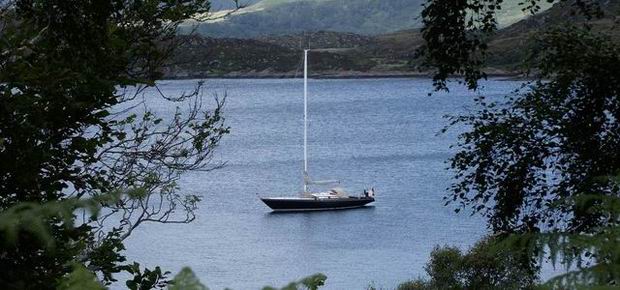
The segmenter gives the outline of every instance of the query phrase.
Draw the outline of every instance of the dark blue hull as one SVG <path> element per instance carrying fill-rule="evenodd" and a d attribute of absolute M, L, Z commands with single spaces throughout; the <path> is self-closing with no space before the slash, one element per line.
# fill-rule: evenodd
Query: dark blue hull
<path fill-rule="evenodd" d="M 367 204 L 376 201 L 371 197 L 349 197 L 347 198 L 333 198 L 325 199 L 303 198 L 260 198 L 264 203 L 274 211 L 305 211 L 328 210 L 332 210 L 356 208 L 364 206 Z"/>

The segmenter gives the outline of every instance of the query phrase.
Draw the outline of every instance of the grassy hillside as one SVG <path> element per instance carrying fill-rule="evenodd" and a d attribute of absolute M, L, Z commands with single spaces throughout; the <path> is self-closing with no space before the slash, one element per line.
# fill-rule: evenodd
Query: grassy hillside
<path fill-rule="evenodd" d="M 216 37 L 253 38 L 261 36 L 286 35 L 304 32 L 329 31 L 347 32 L 365 35 L 376 35 L 420 27 L 420 13 L 426 0 L 329 0 L 240 0 L 241 4 L 250 5 L 227 18 L 200 24 L 198 30 L 202 35 Z M 524 18 L 527 14 L 522 11 L 522 7 L 517 0 L 505 2 L 499 13 L 499 19 L 500 25 L 505 26 Z M 213 3 L 216 11 L 220 7 L 230 7 L 230 0 L 218 0 Z M 549 4 L 543 4 L 543 9 L 547 8 Z"/>
<path fill-rule="evenodd" d="M 489 45 L 489 51 L 490 55 L 488 63 L 493 66 L 499 67 L 510 70 L 516 69 L 528 57 L 528 53 L 531 49 L 533 44 L 533 40 L 539 32 L 550 27 L 567 23 L 579 23 L 584 21 L 583 16 L 575 16 L 574 9 L 572 2 L 554 4 L 554 7 L 534 16 L 520 21 L 499 31 L 493 38 Z M 595 31 L 601 32 L 611 36 L 620 44 L 620 25 L 619 21 L 620 11 L 620 1 L 614 0 L 600 0 L 603 17 L 591 22 L 592 28 Z"/>
<path fill-rule="evenodd" d="M 241 76 L 267 77 L 288 76 L 300 76 L 301 50 L 305 47 L 312 47 L 311 71 L 315 74 L 327 76 L 382 75 L 413 74 L 417 72 L 414 57 L 415 51 L 423 42 L 419 30 L 410 29 L 373 36 L 368 36 L 346 32 L 321 31 L 310 33 L 302 33 L 279 36 L 264 36 L 253 39 L 245 39 L 196 37 L 186 37 L 187 42 L 181 46 L 175 58 L 174 65 L 170 65 L 166 74 L 170 77 Z M 583 20 L 570 13 L 569 4 L 559 4 L 538 15 L 522 20 L 499 31 L 490 41 L 488 65 L 488 71 L 492 73 L 506 73 L 517 72 L 533 43 L 532 39 L 538 31 L 567 21 L 575 23 Z M 592 23 L 593 29 L 613 35 L 620 42 L 620 19 L 620 1 L 601 0 L 606 16 Z M 285 0 L 267 0 L 275 2 Z M 320 0 L 327 2 L 332 0 Z"/>
<path fill-rule="evenodd" d="M 292 34 L 307 31 L 316 31 L 325 30 L 363 34 L 376 34 L 419 26 L 418 18 L 423 0 L 350 0 L 346 1 L 336 0 L 315 0 L 309 1 L 287 0 L 263 0 L 247 8 L 248 12 L 242 12 L 237 15 L 233 15 L 224 20 L 200 25 L 199 32 L 204 35 L 219 37 L 251 38 L 259 36 Z"/>

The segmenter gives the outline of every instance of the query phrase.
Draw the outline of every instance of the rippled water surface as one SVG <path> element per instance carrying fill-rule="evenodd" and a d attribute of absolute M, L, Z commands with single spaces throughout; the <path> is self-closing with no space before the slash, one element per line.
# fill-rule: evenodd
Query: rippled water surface
<path fill-rule="evenodd" d="M 158 265 L 176 274 L 183 266 L 191 266 L 203 283 L 213 289 L 259 289 L 266 285 L 280 286 L 307 275 L 322 272 L 328 276 L 326 289 L 365 289 L 369 284 L 390 289 L 400 282 L 424 275 L 424 266 L 434 245 L 448 244 L 468 247 L 487 232 L 482 219 L 464 214 L 455 214 L 452 208 L 443 206 L 442 198 L 451 179 L 445 162 L 453 152 L 449 145 L 455 143 L 456 130 L 437 135 L 447 122 L 443 115 L 464 112 L 474 96 L 461 87 L 454 86 L 449 93 L 438 93 L 428 97 L 432 81 L 424 79 L 310 80 L 309 171 L 314 178 L 338 178 L 349 192 L 358 193 L 368 186 L 376 187 L 377 199 L 373 206 L 354 210 L 289 214 L 273 214 L 256 196 L 294 195 L 300 191 L 302 183 L 303 99 L 303 80 L 240 80 L 207 80 L 205 97 L 227 94 L 225 115 L 232 132 L 222 142 L 215 159 L 227 162 L 227 166 L 217 171 L 187 173 L 180 182 L 182 190 L 204 196 L 195 222 L 185 225 L 146 225 L 135 232 L 127 242 L 127 256 L 151 266 Z M 197 80 L 164 81 L 159 86 L 168 96 L 191 90 Z M 492 80 L 485 83 L 484 95 L 499 96 L 518 86 L 517 82 Z M 174 107 L 155 98 L 147 103 L 157 112 L 163 115 L 173 113 Z"/>

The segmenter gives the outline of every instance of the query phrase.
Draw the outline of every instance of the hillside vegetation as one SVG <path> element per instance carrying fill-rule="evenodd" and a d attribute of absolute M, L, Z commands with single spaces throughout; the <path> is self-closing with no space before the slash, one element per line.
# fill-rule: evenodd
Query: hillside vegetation
<path fill-rule="evenodd" d="M 529 57 L 528 52 L 532 51 L 536 51 L 533 45 L 533 40 L 538 32 L 555 25 L 559 25 L 567 21 L 571 23 L 576 23 L 584 21 L 583 17 L 574 15 L 569 6 L 570 2 L 559 3 L 550 9 L 539 14 L 520 21 L 499 31 L 489 44 L 490 50 L 489 64 L 495 66 L 511 70 L 516 69 L 523 61 Z M 604 16 L 590 23 L 593 30 L 604 33 L 611 36 L 616 42 L 620 43 L 620 1 L 614 0 L 602 0 L 599 1 L 602 12 Z"/>
<path fill-rule="evenodd" d="M 328 31 L 348 32 L 364 35 L 376 35 L 421 27 L 420 16 L 425 0 L 349 0 L 345 1 L 337 0 L 240 0 L 240 4 L 249 6 L 226 18 L 207 22 L 198 25 L 198 32 L 204 36 L 217 37 L 250 38 L 269 35 L 289 35 L 305 32 Z M 521 1 L 508 1 L 503 7 L 499 14 L 500 25 L 505 26 L 524 18 L 526 15 L 518 4 Z M 220 0 L 213 2 L 214 10 L 230 9 L 232 1 Z M 197 25 L 194 21 L 187 25 Z"/>
<path fill-rule="evenodd" d="M 326 0 L 301 1 L 263 0 L 247 8 L 250 12 L 231 16 L 224 20 L 200 25 L 198 32 L 203 35 L 218 37 L 252 38 L 257 36 L 294 34 L 306 31 L 315 31 L 326 30 L 364 34 L 377 34 L 412 27 L 417 27 L 420 23 L 418 18 L 423 0 L 358 0 L 348 1 Z"/>
<path fill-rule="evenodd" d="M 199 36 L 182 36 L 183 42 L 176 54 L 173 63 L 166 68 L 166 76 L 172 78 L 211 77 L 294 77 L 300 75 L 302 49 L 309 47 L 313 49 L 311 56 L 311 73 L 315 76 L 336 77 L 391 76 L 424 74 L 417 70 L 418 63 L 414 60 L 415 51 L 423 42 L 418 29 L 410 29 L 371 36 L 349 32 L 324 31 L 279 35 L 258 36 L 252 39 L 230 38 L 219 38 Z M 519 21 L 498 31 L 491 40 L 487 73 L 505 75 L 519 74 L 523 61 L 528 58 L 537 32 L 547 27 L 566 21 L 578 22 L 583 20 L 570 14 L 565 4 L 558 4 L 542 13 Z M 601 0 L 602 6 L 605 17 L 593 22 L 593 29 L 612 35 L 620 42 L 620 26 L 617 22 L 620 14 L 620 2 Z M 289 2 L 282 0 L 269 0 L 261 5 Z M 316 3 L 328 3 L 332 0 L 321 0 Z"/>

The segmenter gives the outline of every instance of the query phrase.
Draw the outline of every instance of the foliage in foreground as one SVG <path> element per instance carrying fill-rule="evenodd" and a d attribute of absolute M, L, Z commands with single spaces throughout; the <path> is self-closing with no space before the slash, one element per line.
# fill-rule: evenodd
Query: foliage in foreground
<path fill-rule="evenodd" d="M 486 217 L 490 229 L 502 240 L 505 247 L 525 252 L 533 259 L 529 267 L 533 270 L 543 260 L 546 248 L 553 263 L 560 264 L 572 272 L 552 280 L 545 286 L 556 289 L 575 289 L 581 287 L 618 287 L 620 283 L 620 212 L 619 208 L 620 186 L 615 177 L 620 173 L 620 49 L 607 33 L 592 31 L 589 21 L 601 16 L 600 6 L 611 2 L 594 0 L 549 1 L 573 4 L 573 12 L 587 20 L 582 24 L 562 23 L 538 35 L 536 45 L 529 53 L 533 56 L 527 64 L 535 79 L 501 101 L 491 100 L 481 96 L 476 99 L 478 110 L 470 114 L 453 117 L 453 123 L 470 129 L 460 136 L 457 154 L 449 161 L 456 177 L 446 202 L 458 204 L 457 210 L 469 209 Z M 425 46 L 422 52 L 428 65 L 436 69 L 435 84 L 437 89 L 447 89 L 447 77 L 452 74 L 462 74 L 469 89 L 477 90 L 479 80 L 487 77 L 481 72 L 486 56 L 487 40 L 497 29 L 496 13 L 502 8 L 502 0 L 475 0 L 467 1 L 429 0 L 423 14 Z M 524 9 L 537 12 L 539 0 L 525 2 Z"/>
<path fill-rule="evenodd" d="M 568 269 L 574 267 L 576 271 L 551 281 L 557 287 L 576 287 L 580 285 L 620 285 L 620 272 L 618 255 L 620 212 L 617 206 L 620 195 L 620 187 L 615 177 L 620 170 L 620 49 L 604 35 L 597 35 L 586 29 L 567 26 L 549 31 L 540 43 L 544 50 L 538 57 L 540 73 L 548 79 L 534 82 L 524 92 L 509 97 L 504 104 L 479 98 L 478 103 L 482 109 L 475 114 L 454 118 L 455 123 L 470 125 L 473 130 L 461 135 L 460 151 L 452 160 L 452 167 L 458 174 L 448 202 L 459 202 L 460 208 L 469 207 L 487 217 L 493 231 L 508 238 L 506 245 L 526 250 L 533 256 L 542 257 L 543 249 L 549 248 L 551 259 Z"/>
<path fill-rule="evenodd" d="M 75 229 L 72 222 L 74 210 L 81 209 L 86 210 L 89 214 L 96 216 L 102 208 L 102 204 L 115 203 L 121 198 L 117 195 L 107 194 L 96 198 L 79 200 L 75 199 L 50 202 L 43 204 L 27 204 L 21 203 L 0 213 L 0 244 L 14 244 L 19 242 L 19 233 L 28 232 L 32 234 L 34 238 L 33 242 L 40 243 L 49 251 L 58 251 L 57 244 L 53 236 L 54 226 L 49 225 L 46 221 L 53 220 L 65 221 L 62 225 L 64 229 L 70 231 Z M 163 272 L 158 266 L 154 270 L 142 269 L 138 263 L 123 266 L 123 270 L 134 276 L 125 283 L 128 289 L 136 290 L 153 289 L 184 290 L 209 290 L 204 286 L 189 267 L 184 268 L 171 280 L 166 279 L 170 272 Z M 66 265 L 68 273 L 59 278 L 56 289 L 61 290 L 103 290 L 107 289 L 101 282 L 94 271 L 77 262 L 73 262 Z M 327 277 L 319 273 L 288 284 L 284 288 L 264 287 L 263 290 L 316 290 L 323 286 Z"/>
<path fill-rule="evenodd" d="M 477 243 L 464 254 L 459 248 L 449 246 L 437 247 L 431 252 L 430 259 L 425 268 L 430 279 L 418 279 L 402 283 L 396 289 L 401 290 L 429 290 L 452 289 L 456 290 L 465 289 L 529 289 L 533 288 L 537 280 L 536 274 L 528 270 L 527 261 L 523 261 L 522 253 L 511 251 L 497 246 L 495 239 L 487 238 Z"/>
<path fill-rule="evenodd" d="M 176 96 L 165 96 L 161 92 L 148 94 L 151 99 L 158 98 L 177 109 L 172 116 L 158 116 L 149 109 L 144 94 L 149 87 L 155 92 L 161 69 L 176 45 L 173 41 L 179 22 L 209 11 L 208 0 L 183 0 L 177 1 L 13 0 L 0 2 L 0 146 L 0 231 L 0 289 L 53 289 L 61 284 L 68 288 L 88 278 L 83 269 L 94 275 L 100 284 L 106 286 L 116 281 L 115 274 L 125 271 L 133 275 L 136 290 L 159 286 L 164 275 L 160 270 L 136 269 L 136 264 L 128 264 L 123 254 L 123 241 L 144 223 L 180 223 L 192 221 L 200 196 L 180 191 L 176 183 L 180 175 L 189 170 L 209 170 L 217 168 L 219 164 L 211 164 L 212 154 L 220 140 L 228 131 L 221 113 L 223 102 L 216 99 L 213 110 L 203 109 L 201 83 L 192 91 Z M 100 197 L 114 196 L 113 202 Z"/>
<path fill-rule="evenodd" d="M 600 195 L 584 195 L 579 197 L 574 201 L 576 210 L 592 213 L 602 213 L 607 217 L 616 221 L 596 228 L 596 232 L 592 234 L 573 234 L 562 232 L 510 235 L 504 241 L 504 247 L 525 249 L 531 253 L 536 249 L 548 247 L 550 260 L 555 265 L 561 264 L 566 273 L 552 278 L 543 285 L 542 289 L 617 289 L 620 285 L 620 197 L 612 197 Z M 616 184 L 620 186 L 620 176 L 611 178 Z M 544 255 L 539 252 L 539 259 L 543 261 Z"/>

